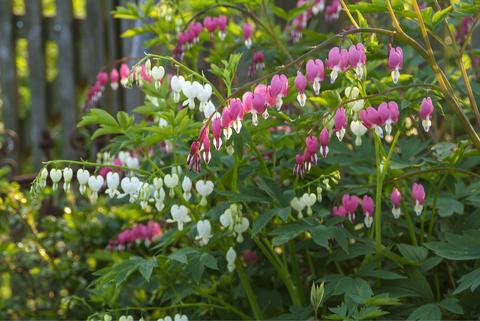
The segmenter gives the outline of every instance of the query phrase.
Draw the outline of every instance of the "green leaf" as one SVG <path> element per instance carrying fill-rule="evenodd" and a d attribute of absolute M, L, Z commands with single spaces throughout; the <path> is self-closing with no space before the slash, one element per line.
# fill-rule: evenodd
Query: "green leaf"
<path fill-rule="evenodd" d="M 409 321 L 422 320 L 441 320 L 442 313 L 441 312 L 440 308 L 435 304 L 426 304 L 421 306 L 415 310 L 411 313 L 407 320 Z"/>
<path fill-rule="evenodd" d="M 147 259 L 149 260 L 143 259 L 138 268 L 140 273 L 147 282 L 149 282 L 154 267 L 157 267 L 157 261 L 155 257 L 151 257 L 153 258 Z"/>
<path fill-rule="evenodd" d="M 409 245 L 407 244 L 398 244 L 397 246 L 399 250 L 402 255 L 403 256 L 409 259 L 419 262 L 425 260 L 428 254 L 428 250 L 422 247 Z"/>
<path fill-rule="evenodd" d="M 450 260 L 474 260 L 480 258 L 480 238 L 478 238 L 478 231 L 472 230 L 465 231 L 463 235 L 459 235 L 451 233 L 446 233 L 445 237 L 445 241 L 424 243 L 424 246 L 430 249 L 437 255 Z"/>
<path fill-rule="evenodd" d="M 186 247 L 187 248 L 184 248 L 177 250 L 169 255 L 168 257 L 171 261 L 172 260 L 185 264 L 189 263 L 188 262 L 188 258 L 186 257 L 190 254 L 199 252 L 195 249 L 194 249 Z"/>
<path fill-rule="evenodd" d="M 464 205 L 453 197 L 453 195 L 447 194 L 442 194 L 444 195 L 440 195 L 437 201 L 438 214 L 443 217 L 447 217 L 451 216 L 455 213 L 459 214 L 463 214 L 464 212 Z"/>
<path fill-rule="evenodd" d="M 464 311 L 457 298 L 453 297 L 448 297 L 444 299 L 439 303 L 440 307 L 450 312 L 455 314 L 462 315 L 464 314 Z"/>
<path fill-rule="evenodd" d="M 480 285 L 480 268 L 477 269 L 469 273 L 462 276 L 459 281 L 459 285 L 455 290 L 453 293 L 455 295 L 464 291 L 469 288 L 470 288 L 471 292 L 474 292 Z"/>
<path fill-rule="evenodd" d="M 432 24 L 434 27 L 445 18 L 448 14 L 453 8 L 451 5 L 444 9 L 436 12 L 435 13 L 432 18 Z"/>
<path fill-rule="evenodd" d="M 275 209 L 273 209 L 268 211 L 261 214 L 254 222 L 252 226 L 252 236 L 254 236 L 260 232 L 270 221 L 275 215 Z"/>

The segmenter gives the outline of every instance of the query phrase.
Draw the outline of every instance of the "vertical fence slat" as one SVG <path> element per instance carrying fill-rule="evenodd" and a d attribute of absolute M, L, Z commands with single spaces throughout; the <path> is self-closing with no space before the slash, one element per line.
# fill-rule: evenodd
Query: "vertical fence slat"
<path fill-rule="evenodd" d="M 104 34 L 104 30 L 102 10 L 102 1 L 96 0 L 87 0 L 86 35 L 86 39 L 88 62 L 88 75 L 89 85 L 91 85 L 95 82 L 96 76 L 104 64 L 104 59 L 105 47 L 103 39 Z"/>
<path fill-rule="evenodd" d="M 42 5 L 41 0 L 29 0 L 25 2 L 26 8 L 26 13 L 28 52 L 29 83 L 31 98 L 31 107 L 30 128 L 32 148 L 32 159 L 34 168 L 38 168 L 41 166 L 42 156 L 41 143 L 47 129 L 46 116 L 46 91 L 45 58 L 42 29 Z"/>
<path fill-rule="evenodd" d="M 74 59 L 73 34 L 72 30 L 73 26 L 73 6 L 71 0 L 56 0 L 56 9 L 57 13 L 55 19 L 56 27 L 58 31 L 57 39 L 58 49 L 58 70 L 59 70 L 57 82 L 60 85 L 57 87 L 58 93 L 58 102 L 61 107 L 62 137 L 62 157 L 70 159 L 77 157 L 75 151 L 72 147 L 70 141 L 76 127 L 77 115 L 76 96 L 76 92 L 74 74 Z"/>
<path fill-rule="evenodd" d="M 2 92 L 3 112 L 3 121 L 7 129 L 11 129 L 18 133 L 19 126 L 18 119 L 18 111 L 17 78 L 16 71 L 15 50 L 14 31 L 12 9 L 12 0 L 2 0 L 0 3 L 0 37 L 1 41 L 0 50 L 0 87 Z M 18 161 L 18 153 L 13 157 Z"/>
<path fill-rule="evenodd" d="M 116 0 L 107 0 L 106 15 L 107 43 L 106 41 L 108 52 L 107 56 L 108 60 L 108 64 L 120 58 L 119 53 L 120 55 L 119 36 L 118 19 L 115 19 L 111 13 L 115 9 L 116 5 Z M 110 111 L 115 114 L 119 111 L 119 91 L 108 90 L 111 98 L 110 101 L 111 102 Z M 119 66 L 114 66 L 112 67 L 116 68 Z"/>

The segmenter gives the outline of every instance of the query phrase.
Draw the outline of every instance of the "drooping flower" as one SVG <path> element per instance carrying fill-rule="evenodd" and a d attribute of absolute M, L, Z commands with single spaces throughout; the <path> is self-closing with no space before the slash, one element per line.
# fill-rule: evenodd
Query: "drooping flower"
<path fill-rule="evenodd" d="M 321 153 L 324 158 L 326 157 L 329 151 L 328 145 L 330 140 L 329 132 L 327 127 L 324 127 L 321 132 L 320 135 L 320 146 L 321 144 L 320 151 Z"/>
<path fill-rule="evenodd" d="M 230 247 L 226 254 L 227 266 L 227 268 L 229 272 L 233 272 L 235 269 L 235 260 L 236 262 L 237 255 L 233 247 Z"/>
<path fill-rule="evenodd" d="M 219 113 L 215 113 L 212 119 L 212 134 L 214 138 L 214 145 L 217 150 L 219 150 L 222 145 L 222 141 L 221 137 L 222 131 L 222 125 L 221 116 Z"/>
<path fill-rule="evenodd" d="M 210 115 L 210 113 L 205 113 L 205 109 L 211 97 L 212 93 L 212 88 L 210 84 L 207 83 L 199 88 L 198 87 L 197 98 L 200 101 L 199 110 L 205 114 L 205 118 L 208 118 Z"/>
<path fill-rule="evenodd" d="M 160 88 L 161 81 L 163 78 L 165 74 L 165 70 L 163 66 L 154 66 L 152 69 L 151 73 L 153 81 L 154 81 L 155 88 L 158 90 L 159 86 Z"/>
<path fill-rule="evenodd" d="M 310 82 L 315 93 L 317 95 L 319 94 L 321 87 L 321 86 L 320 82 L 324 80 L 324 65 L 322 61 L 323 60 L 318 59 L 312 60 L 314 59 L 311 59 L 307 62 L 306 67 L 306 75 L 308 82 Z"/>
<path fill-rule="evenodd" d="M 383 119 L 379 114 L 379 113 L 375 108 L 370 106 L 366 109 L 361 110 L 359 113 L 360 118 L 365 127 L 374 129 L 376 134 L 381 138 L 383 138 L 383 132 L 382 127 L 384 123 Z"/>
<path fill-rule="evenodd" d="M 63 174 L 64 182 L 63 187 L 65 191 L 69 190 L 70 188 L 71 181 L 73 176 L 73 171 L 71 168 L 67 167 L 63 169 Z"/>
<path fill-rule="evenodd" d="M 197 172 L 199 172 L 201 168 L 201 161 L 200 152 L 201 144 L 198 140 L 194 140 L 196 141 L 193 141 L 190 147 L 190 151 L 188 157 L 187 155 L 187 159 L 188 169 Z"/>
<path fill-rule="evenodd" d="M 298 219 L 302 219 L 303 217 L 302 211 L 306 206 L 306 204 L 304 203 L 302 198 L 295 197 L 290 201 L 290 205 L 294 210 L 298 212 Z"/>
<path fill-rule="evenodd" d="M 283 104 L 283 97 L 287 96 L 288 94 L 288 78 L 283 74 L 279 75 L 274 75 L 271 81 L 269 88 L 269 93 L 275 100 L 275 105 L 278 111 L 279 110 L 280 110 Z"/>
<path fill-rule="evenodd" d="M 361 79 L 362 79 L 363 74 L 366 63 L 365 47 L 361 43 L 357 43 L 359 44 L 353 45 L 349 48 L 348 55 L 348 60 L 350 65 L 355 71 L 360 80 Z"/>
<path fill-rule="evenodd" d="M 116 70 L 118 69 L 113 68 L 110 73 L 110 85 L 112 89 L 113 90 L 117 90 L 119 85 L 119 80 L 120 76 L 118 71 Z"/>
<path fill-rule="evenodd" d="M 174 189 L 179 183 L 179 177 L 177 173 L 174 173 L 170 174 L 166 174 L 164 177 L 164 182 L 166 186 L 166 187 L 170 189 L 170 194 L 169 192 L 170 197 L 173 197 L 175 194 Z"/>
<path fill-rule="evenodd" d="M 317 151 L 318 153 L 318 142 L 317 137 L 313 136 L 308 136 L 306 139 L 306 148 L 309 158 L 304 160 L 314 165 L 316 165 L 318 160 Z"/>
<path fill-rule="evenodd" d="M 304 203 L 307 208 L 307 215 L 311 216 L 313 214 L 312 207 L 315 203 L 317 200 L 316 194 L 312 193 L 304 193 L 301 198 L 303 203 Z"/>
<path fill-rule="evenodd" d="M 330 5 L 327 6 L 325 10 L 325 19 L 327 22 L 331 21 L 338 20 L 341 9 L 341 5 L 339 0 L 333 0 Z"/>
<path fill-rule="evenodd" d="M 339 141 L 342 141 L 346 131 L 347 121 L 345 109 L 342 107 L 337 109 L 334 119 L 334 131 Z"/>
<path fill-rule="evenodd" d="M 391 76 L 394 83 L 395 84 L 397 83 L 400 76 L 400 71 L 403 67 L 403 51 L 401 47 L 392 48 L 389 49 L 388 63 L 388 67 L 391 72 Z"/>
<path fill-rule="evenodd" d="M 230 118 L 232 119 L 233 123 L 233 127 L 237 134 L 241 132 L 240 131 L 242 127 L 242 123 L 244 116 L 244 108 L 242 102 L 239 98 L 233 98 L 230 102 Z"/>
<path fill-rule="evenodd" d="M 312 12 L 315 16 L 316 15 L 320 12 L 323 12 L 325 8 L 325 4 L 326 0 L 315 0 L 313 5 L 312 8 Z"/>
<path fill-rule="evenodd" d="M 250 23 L 245 22 L 243 26 L 243 34 L 244 42 L 246 47 L 249 48 L 252 46 L 252 41 L 253 27 L 254 26 Z"/>
<path fill-rule="evenodd" d="M 93 175 L 89 177 L 88 182 L 88 186 L 89 188 L 92 192 L 92 202 L 95 203 L 98 197 L 98 193 L 99 191 L 102 187 L 104 182 L 104 178 L 100 175 L 94 176 Z"/>
<path fill-rule="evenodd" d="M 304 175 L 304 156 L 300 154 L 297 154 L 295 158 L 295 165 L 293 170 L 293 174 L 297 176 L 303 177 Z"/>
<path fill-rule="evenodd" d="M 298 103 L 303 107 L 305 105 L 306 101 L 307 98 L 305 94 L 306 82 L 307 82 L 305 76 L 300 72 L 302 71 L 297 71 L 297 75 L 294 81 L 294 83 L 298 93 L 297 98 Z"/>
<path fill-rule="evenodd" d="M 86 191 L 87 186 L 89 177 L 90 175 L 88 171 L 89 170 L 79 169 L 77 171 L 77 180 L 80 186 L 79 189 L 81 195 L 84 195 Z"/>
<path fill-rule="evenodd" d="M 252 97 L 252 104 L 253 108 L 252 113 L 252 122 L 255 127 L 258 123 L 257 114 L 261 114 L 264 118 L 268 117 L 268 113 L 266 109 L 266 105 L 265 94 L 264 94 L 260 91 L 255 90 Z M 259 87 L 257 86 L 256 90 Z"/>
<path fill-rule="evenodd" d="M 356 137 L 355 140 L 355 144 L 356 146 L 360 146 L 362 144 L 362 140 L 361 137 L 366 133 L 368 129 L 363 125 L 361 121 L 357 120 L 351 121 L 350 128 L 352 132 Z"/>
<path fill-rule="evenodd" d="M 358 205 L 358 197 L 354 195 L 345 194 L 342 198 L 342 204 L 346 211 L 350 222 L 354 223 L 355 219 L 355 213 L 357 209 Z"/>
<path fill-rule="evenodd" d="M 212 236 L 211 231 L 211 225 L 209 221 L 207 220 L 201 220 L 197 222 L 197 232 L 198 234 L 195 239 L 198 240 L 200 245 L 202 246 L 207 245 L 209 241 Z"/>
<path fill-rule="evenodd" d="M 362 200 L 362 207 L 364 214 L 364 221 L 366 228 L 370 228 L 373 222 L 374 208 L 374 202 L 372 198 L 365 194 Z"/>
<path fill-rule="evenodd" d="M 244 239 L 243 234 L 249 227 L 250 223 L 248 219 L 242 215 L 241 206 L 236 204 L 231 204 L 229 208 L 226 209 L 219 219 L 222 226 L 228 228 L 228 230 L 232 231 L 238 243 L 242 243 Z"/>
<path fill-rule="evenodd" d="M 422 100 L 419 113 L 420 118 L 422 121 L 422 125 L 426 133 L 427 132 L 428 132 L 431 126 L 431 115 L 433 114 L 434 108 L 433 103 L 430 97 L 427 97 Z"/>
<path fill-rule="evenodd" d="M 397 219 L 400 217 L 401 213 L 400 205 L 401 199 L 401 194 L 399 190 L 395 187 L 392 190 L 390 197 L 393 205 L 392 209 L 392 213 L 395 219 Z"/>
<path fill-rule="evenodd" d="M 214 183 L 212 181 L 208 180 L 200 180 L 195 183 L 195 185 L 196 189 L 202 198 L 201 199 L 200 205 L 202 206 L 206 206 L 207 205 L 207 201 L 206 197 L 210 195 L 213 191 L 214 187 Z"/>
<path fill-rule="evenodd" d="M 106 180 L 107 186 L 106 193 L 110 198 L 114 198 L 115 196 L 119 195 L 118 187 L 120 183 L 120 177 L 118 173 L 114 172 L 108 172 L 106 176 Z"/>
<path fill-rule="evenodd" d="M 180 92 L 181 92 L 184 85 L 185 80 L 183 76 L 181 76 L 173 75 L 170 81 L 170 85 L 173 92 L 173 99 L 175 103 L 178 103 L 180 100 Z"/>
<path fill-rule="evenodd" d="M 418 183 L 419 184 L 415 183 L 412 186 L 412 195 L 415 202 L 415 204 L 414 209 L 418 217 L 422 214 L 423 209 L 423 205 L 425 201 L 425 193 L 423 185 Z"/>
<path fill-rule="evenodd" d="M 343 205 L 338 205 L 340 206 L 334 207 L 332 208 L 332 212 L 333 216 L 335 216 L 342 217 L 342 218 L 346 216 L 347 212 L 345 209 Z"/>
<path fill-rule="evenodd" d="M 55 169 L 53 169 L 50 170 L 50 177 L 52 181 L 53 185 L 52 186 L 52 190 L 55 191 L 58 189 L 58 184 L 62 178 L 62 170 L 53 168 Z"/>
<path fill-rule="evenodd" d="M 130 70 L 128 66 L 129 65 L 123 64 L 120 67 L 120 82 L 124 88 L 125 87 L 128 85 L 129 79 Z"/>
<path fill-rule="evenodd" d="M 347 70 L 348 56 L 348 51 L 345 49 L 341 49 L 338 47 L 333 47 L 329 52 L 327 63 L 327 67 L 332 70 L 331 71 L 331 83 L 334 83 L 338 76 L 338 72 L 343 72 Z"/>
<path fill-rule="evenodd" d="M 138 195 L 138 191 L 140 190 L 142 183 L 137 177 L 133 176 L 133 177 L 123 177 L 120 184 L 124 193 L 123 195 L 119 195 L 119 197 L 124 197 L 122 196 L 128 195 L 129 197 L 129 202 L 133 202 L 132 203 L 136 201 Z"/>
<path fill-rule="evenodd" d="M 350 102 L 346 105 L 350 108 L 355 112 L 359 112 L 364 106 L 364 101 L 365 100 L 361 99 L 356 100 L 358 97 L 360 93 L 358 87 L 347 87 L 345 90 L 345 95 L 348 100 L 355 100 L 355 101 Z"/>
<path fill-rule="evenodd" d="M 182 181 L 182 184 L 183 196 L 186 201 L 189 201 L 191 197 L 192 183 L 192 182 L 188 176 L 185 176 Z"/>
<path fill-rule="evenodd" d="M 191 218 L 188 213 L 188 209 L 183 205 L 179 205 L 175 204 L 171 207 L 170 211 L 172 219 L 167 219 L 168 224 L 169 223 L 177 223 L 178 229 L 180 231 L 182 231 L 185 224 L 191 221 Z"/>
<path fill-rule="evenodd" d="M 225 33 L 227 22 L 227 17 L 225 16 L 219 16 L 217 19 L 217 26 L 219 30 L 219 36 L 221 40 L 224 40 L 226 35 L 226 31 Z"/>

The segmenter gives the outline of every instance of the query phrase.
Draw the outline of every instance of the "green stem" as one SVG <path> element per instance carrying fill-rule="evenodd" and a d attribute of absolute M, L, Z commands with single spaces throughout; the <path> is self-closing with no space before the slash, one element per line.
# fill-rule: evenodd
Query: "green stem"
<path fill-rule="evenodd" d="M 258 304 L 255 294 L 252 289 L 251 284 L 245 271 L 241 263 L 237 260 L 236 265 L 236 269 L 237 275 L 238 275 L 243 288 L 246 294 L 256 320 L 262 320 L 263 318 L 262 312 L 259 307 Z"/>
<path fill-rule="evenodd" d="M 433 227 L 435 219 L 436 213 L 437 212 L 436 209 L 439 193 L 441 188 L 442 188 L 445 181 L 447 177 L 447 175 L 444 175 L 440 181 L 435 192 L 432 207 L 432 214 L 431 219 L 429 223 L 428 234 L 428 238 L 429 240 L 431 236 L 433 231 Z"/>
<path fill-rule="evenodd" d="M 375 207 L 375 215 L 374 219 L 375 223 L 375 240 L 376 254 L 380 255 L 382 246 L 381 239 L 381 209 L 382 187 L 382 182 L 381 163 L 380 146 L 379 137 L 374 133 L 375 152 L 376 160 L 376 184 Z"/>
<path fill-rule="evenodd" d="M 404 213 L 411 240 L 412 244 L 416 246 L 418 245 L 418 244 L 415 231 L 414 232 L 414 227 L 412 219 L 408 210 L 403 201 L 401 205 L 402 209 L 403 213 Z"/>
<path fill-rule="evenodd" d="M 303 306 L 307 305 L 306 304 L 305 292 L 300 276 L 300 271 L 298 263 L 296 247 L 294 241 L 292 240 L 288 242 L 291 259 L 292 269 L 295 285 L 295 289 L 302 305 Z"/>

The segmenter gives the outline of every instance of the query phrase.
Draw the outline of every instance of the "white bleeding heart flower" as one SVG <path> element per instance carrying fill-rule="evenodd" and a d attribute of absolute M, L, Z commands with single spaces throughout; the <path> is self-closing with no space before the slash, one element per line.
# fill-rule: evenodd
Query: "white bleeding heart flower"
<path fill-rule="evenodd" d="M 183 106 L 187 106 L 188 104 L 189 109 L 193 110 L 195 107 L 195 99 L 197 95 L 198 86 L 202 87 L 201 86 L 197 81 L 193 83 L 189 81 L 185 81 L 182 85 L 182 90 L 183 94 L 188 98 L 183 102 Z M 199 85 L 193 85 L 195 84 L 195 83 Z"/>
<path fill-rule="evenodd" d="M 90 176 L 88 170 L 80 169 L 78 170 L 77 171 L 77 180 L 80 186 L 79 188 L 80 194 L 84 195 L 86 191 L 86 187 L 88 183 L 88 180 Z"/>
<path fill-rule="evenodd" d="M 364 126 L 362 122 L 358 120 L 355 120 L 351 122 L 350 127 L 351 130 L 354 135 L 356 136 L 355 143 L 356 146 L 360 146 L 362 143 L 361 137 L 366 134 L 367 130 L 368 131 L 367 127 Z"/>
<path fill-rule="evenodd" d="M 235 263 L 237 256 L 237 255 L 235 251 L 232 247 L 230 247 L 226 254 L 227 266 L 227 268 L 229 272 L 233 272 L 235 269 Z"/>
<path fill-rule="evenodd" d="M 206 119 L 213 115 L 216 111 L 216 109 L 214 105 L 211 101 L 208 101 L 204 106 L 203 110 L 204 116 Z"/>
<path fill-rule="evenodd" d="M 94 176 L 93 175 L 89 177 L 88 182 L 88 186 L 89 188 L 92 192 L 92 202 L 95 203 L 98 197 L 98 193 L 99 191 L 102 187 L 104 182 L 104 178 L 100 175 Z"/>
<path fill-rule="evenodd" d="M 123 195 L 119 195 L 119 197 L 123 197 L 125 195 L 129 195 L 129 201 L 134 203 L 137 198 L 138 191 L 140 190 L 142 184 L 140 180 L 136 177 L 124 177 L 121 181 L 121 186 L 124 193 Z"/>
<path fill-rule="evenodd" d="M 290 204 L 292 208 L 298 212 L 298 217 L 299 219 L 303 218 L 303 216 L 302 212 L 306 205 L 301 198 L 299 199 L 298 197 L 294 197 L 291 201 Z"/>
<path fill-rule="evenodd" d="M 174 319 L 174 321 L 189 321 L 187 316 L 185 315 L 175 314 Z"/>
<path fill-rule="evenodd" d="M 138 169 L 140 166 L 139 159 L 137 157 L 128 155 L 128 157 L 126 159 L 126 163 L 125 163 L 128 168 L 133 169 Z"/>
<path fill-rule="evenodd" d="M 345 95 L 348 100 L 352 100 L 357 99 L 360 93 L 359 89 L 356 87 L 347 87 L 345 90 Z M 348 106 L 355 112 L 359 112 L 364 106 L 364 100 L 359 100 L 348 103 Z"/>
<path fill-rule="evenodd" d="M 317 199 L 316 195 L 313 193 L 306 193 L 304 194 L 303 195 L 301 201 L 304 203 L 307 208 L 307 213 L 310 217 L 313 213 L 311 207 L 314 205 Z"/>
<path fill-rule="evenodd" d="M 166 186 L 166 187 L 170 189 L 170 194 L 169 192 L 170 197 L 174 197 L 175 194 L 174 189 L 179 183 L 179 178 L 177 174 L 175 173 L 171 174 L 166 174 L 164 178 L 164 182 Z"/>
<path fill-rule="evenodd" d="M 109 196 L 111 198 L 112 198 L 119 194 L 118 187 L 120 183 L 120 178 L 118 173 L 114 172 L 108 172 L 106 178 L 107 187 L 106 192 Z"/>
<path fill-rule="evenodd" d="M 214 187 L 214 183 L 212 181 L 200 180 L 196 182 L 195 186 L 197 191 L 201 196 L 202 198 L 200 204 L 201 206 L 205 206 L 207 205 L 207 201 L 206 197 L 210 195 L 213 191 Z"/>
<path fill-rule="evenodd" d="M 168 127 L 169 124 L 168 121 L 163 118 L 159 118 L 158 122 L 158 126 L 161 128 L 166 127 Z"/>
<path fill-rule="evenodd" d="M 50 177 L 53 183 L 52 189 L 55 191 L 58 189 L 58 184 L 62 177 L 62 171 L 59 169 L 51 169 L 50 172 Z"/>
<path fill-rule="evenodd" d="M 158 211 L 162 211 L 163 210 L 165 206 L 164 207 L 165 191 L 162 186 L 154 191 L 153 195 L 155 202 L 155 206 Z"/>
<path fill-rule="evenodd" d="M 44 167 L 40 172 L 39 177 L 39 183 L 38 183 L 41 188 L 45 188 L 47 183 L 47 180 L 49 173 L 47 169 L 47 168 Z"/>
<path fill-rule="evenodd" d="M 163 181 L 161 177 L 157 177 L 153 179 L 153 183 L 154 187 L 158 190 L 158 189 L 162 188 L 163 184 Z"/>
<path fill-rule="evenodd" d="M 207 83 L 202 87 L 200 87 L 197 93 L 197 98 L 200 102 L 199 109 L 202 113 L 203 112 L 206 105 L 210 98 L 212 93 L 212 89 L 211 85 Z"/>
<path fill-rule="evenodd" d="M 230 209 L 226 209 L 223 214 L 219 218 L 221 225 L 227 228 L 233 226 L 233 218 L 231 209 L 229 208 Z"/>
<path fill-rule="evenodd" d="M 243 217 L 242 217 L 240 221 L 234 226 L 234 231 L 236 232 L 237 236 L 236 240 L 238 243 L 242 243 L 244 239 L 242 234 L 249 228 L 249 221 L 247 218 Z"/>
<path fill-rule="evenodd" d="M 176 75 L 171 78 L 170 85 L 173 92 L 173 99 L 175 103 L 178 103 L 180 100 L 180 93 L 182 90 L 183 84 L 185 81 L 184 77 L 182 76 L 176 76 Z"/>
<path fill-rule="evenodd" d="M 165 74 L 165 70 L 163 66 L 154 66 L 151 72 L 153 80 L 154 80 L 155 87 L 158 91 L 159 86 L 160 88 L 161 81 L 163 78 Z"/>
<path fill-rule="evenodd" d="M 323 190 L 322 187 L 318 186 L 316 192 L 317 190 L 317 200 L 320 204 L 322 201 L 322 194 Z"/>
<path fill-rule="evenodd" d="M 198 240 L 200 245 L 202 246 L 207 245 L 209 241 L 212 236 L 211 231 L 211 225 L 209 221 L 207 220 L 201 220 L 197 222 L 197 231 L 198 235 L 196 236 L 196 240 Z"/>
<path fill-rule="evenodd" d="M 70 184 L 73 177 L 73 171 L 72 169 L 67 167 L 63 169 L 64 184 L 63 185 L 64 190 L 66 191 L 70 189 Z"/>
<path fill-rule="evenodd" d="M 168 224 L 169 223 L 177 223 L 179 232 L 180 231 L 182 231 L 185 224 L 191 221 L 191 218 L 188 213 L 188 209 L 183 205 L 179 205 L 175 204 L 171 207 L 170 211 L 172 219 L 167 219 Z"/>
<path fill-rule="evenodd" d="M 183 196 L 186 201 L 189 201 L 191 197 L 192 183 L 192 182 L 188 176 L 185 176 L 182 182 Z"/>

